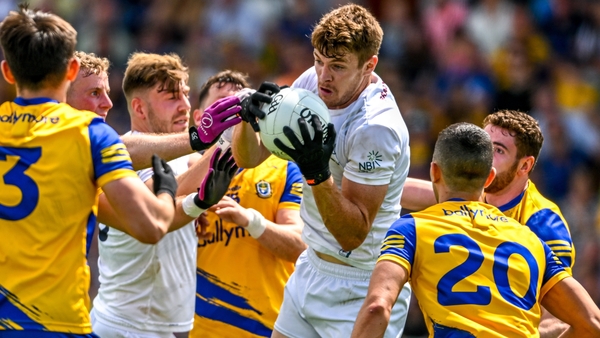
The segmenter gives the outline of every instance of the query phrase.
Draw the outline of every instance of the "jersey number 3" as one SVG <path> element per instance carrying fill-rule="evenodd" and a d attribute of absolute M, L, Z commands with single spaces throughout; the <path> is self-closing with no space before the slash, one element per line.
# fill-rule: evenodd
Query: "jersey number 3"
<path fill-rule="evenodd" d="M 35 181 L 24 172 L 41 158 L 41 147 L 27 148 L 0 147 L 0 161 L 9 163 L 9 156 L 18 157 L 15 165 L 7 170 L 2 170 L 3 165 L 0 163 L 0 175 L 3 175 L 0 184 L 14 186 L 20 191 L 21 198 L 19 203 L 15 205 L 5 205 L 0 201 L 0 219 L 15 221 L 21 220 L 31 214 L 37 206 L 39 199 L 39 189 Z"/>
<path fill-rule="evenodd" d="M 529 310 L 536 302 L 536 294 L 539 271 L 537 263 L 533 255 L 526 247 L 514 242 L 502 242 L 494 251 L 494 262 L 492 270 L 493 279 L 500 294 L 506 301 L 524 310 Z M 469 304 L 480 305 L 488 305 L 491 301 L 491 291 L 489 286 L 478 285 L 476 291 L 468 292 L 451 291 L 456 284 L 477 272 L 480 268 L 484 260 L 484 256 L 479 245 L 474 240 L 463 234 L 447 234 L 436 239 L 434 246 L 435 253 L 448 253 L 451 246 L 458 246 L 466 248 L 469 254 L 465 261 L 448 272 L 439 281 L 437 287 L 439 303 L 444 306 Z M 523 297 L 514 293 L 510 286 L 508 275 L 508 260 L 513 253 L 523 257 L 530 269 L 530 283 L 527 291 Z"/>

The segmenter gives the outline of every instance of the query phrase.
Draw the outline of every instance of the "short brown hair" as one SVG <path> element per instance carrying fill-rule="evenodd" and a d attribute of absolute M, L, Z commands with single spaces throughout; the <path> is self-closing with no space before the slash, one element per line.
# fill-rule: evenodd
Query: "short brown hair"
<path fill-rule="evenodd" d="M 237 71 L 231 70 L 224 70 L 210 77 L 202 86 L 199 92 L 199 105 L 202 105 L 203 100 L 205 100 L 208 95 L 209 90 L 213 84 L 218 84 L 219 89 L 228 83 L 231 83 L 239 87 L 239 89 L 248 88 L 249 84 L 247 80 L 248 75 Z"/>
<path fill-rule="evenodd" d="M 328 58 L 338 58 L 352 52 L 358 56 L 359 66 L 361 66 L 371 57 L 378 54 L 382 42 L 383 34 L 382 28 L 374 16 L 365 8 L 355 4 L 348 4 L 335 9 L 324 15 L 314 29 L 312 33 L 311 41 L 314 48 Z"/>
<path fill-rule="evenodd" d="M 56 88 L 64 79 L 69 62 L 73 56 L 76 44 L 77 33 L 71 25 L 57 15 L 28 9 L 27 5 L 19 5 L 19 11 L 11 11 L 0 24 L 0 42 L 4 55 L 16 82 L 18 87 L 38 90 L 47 87 Z"/>
<path fill-rule="evenodd" d="M 515 143 L 517 150 L 517 160 L 526 156 L 533 156 L 536 163 L 544 140 L 540 126 L 535 119 L 529 115 L 520 111 L 508 110 L 501 110 L 487 116 L 483 122 L 483 127 L 490 125 L 496 126 L 508 130 L 511 136 L 515 137 Z"/>
<path fill-rule="evenodd" d="M 87 77 L 93 74 L 98 75 L 102 73 L 107 73 L 110 66 L 110 61 L 106 58 L 97 56 L 93 53 L 88 53 L 81 51 L 75 51 L 74 56 L 80 60 L 80 72 L 82 72 L 84 77 Z"/>
<path fill-rule="evenodd" d="M 123 81 L 123 91 L 129 103 L 132 98 L 133 93 L 138 90 L 150 89 L 157 84 L 162 85 L 158 88 L 158 92 L 167 91 L 175 95 L 179 93 L 180 89 L 180 82 L 182 81 L 187 85 L 189 77 L 188 68 L 177 54 L 172 53 L 163 55 L 137 52 L 131 55 L 128 61 Z"/>

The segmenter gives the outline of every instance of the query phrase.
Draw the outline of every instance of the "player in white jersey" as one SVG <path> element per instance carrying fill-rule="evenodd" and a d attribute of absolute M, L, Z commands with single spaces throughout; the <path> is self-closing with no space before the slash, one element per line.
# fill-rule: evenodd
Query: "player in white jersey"
<path fill-rule="evenodd" d="M 92 313 L 92 324 L 95 332 L 104 337 L 186 337 L 193 324 L 196 274 L 195 270 L 197 241 L 195 228 L 187 201 L 197 205 L 195 217 L 204 209 L 217 202 L 224 194 L 231 178 L 228 179 L 220 196 L 213 196 L 208 190 L 214 187 L 203 185 L 199 194 L 190 195 L 181 202 L 177 200 L 177 209 L 188 224 L 168 234 L 154 246 L 141 243 L 125 233 L 100 224 L 99 239 L 99 267 L 101 284 Z M 147 133 L 173 133 L 185 131 L 188 127 L 190 104 L 188 98 L 188 70 L 177 55 L 161 55 L 142 53 L 135 53 L 130 57 L 123 82 L 123 86 L 132 122 L 132 134 Z M 180 175 L 188 170 L 189 155 L 169 161 L 175 174 Z M 214 164 L 209 170 L 211 178 L 219 174 L 221 169 L 230 166 L 219 160 L 219 169 Z M 145 183 L 152 178 L 152 170 L 142 170 L 137 173 Z M 176 216 L 174 222 L 180 222 L 182 216 Z M 211 196 L 212 203 L 207 202 L 207 196 Z M 220 151 L 213 156 L 219 158 Z M 229 157 L 227 153 L 222 158 Z"/>
<path fill-rule="evenodd" d="M 309 247 L 297 260 L 296 269 L 286 285 L 283 304 L 272 337 L 345 337 L 350 335 L 359 309 L 366 295 L 369 280 L 387 229 L 400 215 L 399 199 L 409 168 L 409 145 L 408 132 L 392 94 L 380 78 L 373 72 L 378 61 L 377 55 L 383 33 L 376 19 L 363 7 L 351 3 L 334 10 L 324 16 L 312 33 L 315 64 L 295 81 L 291 87 L 308 89 L 318 94 L 329 109 L 332 123 L 322 127 L 318 118 L 299 119 L 300 128 L 306 128 L 309 122 L 316 129 L 314 139 L 298 140 L 288 127 L 283 130 L 295 148 L 288 148 L 277 142 L 278 147 L 291 156 L 298 165 L 305 179 L 304 193 L 301 205 L 301 216 L 304 222 L 303 237 Z M 269 94 L 278 90 L 276 86 L 265 84 L 243 104 L 242 117 L 247 122 L 236 127 L 233 140 L 235 161 L 243 167 L 253 167 L 270 154 L 255 134 L 255 116 L 261 118 L 265 115 L 259 110 L 260 102 L 270 102 Z M 410 298 L 410 289 L 407 285 L 395 306 L 386 337 L 396 337 L 402 334 Z"/>

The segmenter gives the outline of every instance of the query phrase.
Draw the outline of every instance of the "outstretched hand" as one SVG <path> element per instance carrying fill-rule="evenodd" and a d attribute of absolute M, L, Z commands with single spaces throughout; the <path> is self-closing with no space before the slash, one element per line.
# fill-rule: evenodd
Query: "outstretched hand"
<path fill-rule="evenodd" d="M 168 193 L 175 201 L 175 195 L 177 190 L 178 184 L 175 178 L 174 173 L 171 167 L 161 158 L 157 155 L 155 153 L 152 157 L 153 179 L 153 188 L 155 195 L 162 193 Z"/>
<path fill-rule="evenodd" d="M 260 130 L 256 119 L 263 119 L 266 115 L 260 108 L 261 104 L 270 104 L 272 101 L 272 96 L 280 91 L 281 88 L 275 83 L 265 81 L 260 85 L 259 89 L 241 101 L 242 110 L 239 113 L 243 121 L 249 122 L 255 132 L 259 132 Z"/>
<path fill-rule="evenodd" d="M 280 139 L 274 139 L 274 144 L 281 150 L 291 157 L 298 166 L 301 172 L 309 185 L 317 185 L 327 180 L 331 175 L 329 167 L 329 161 L 334 149 L 336 137 L 336 133 L 333 124 L 329 123 L 326 128 L 325 140 L 323 140 L 323 129 L 321 121 L 317 115 L 312 115 L 310 122 L 314 130 L 314 137 L 311 139 L 307 123 L 304 118 L 299 118 L 298 123 L 302 138 L 302 143 L 298 138 L 292 129 L 286 125 L 283 129 L 283 132 L 294 148 L 287 147 Z"/>
<path fill-rule="evenodd" d="M 218 140 L 223 131 L 243 121 L 238 114 L 242 109 L 240 99 L 236 96 L 229 96 L 216 101 L 204 111 L 200 119 L 200 124 L 197 128 L 193 126 L 189 128 L 190 141 L 192 149 L 198 151 L 207 149 Z"/>
<path fill-rule="evenodd" d="M 213 154 L 208 172 L 198 190 L 198 194 L 194 198 L 194 203 L 200 208 L 207 209 L 221 200 L 227 191 L 230 183 L 238 168 L 232 156 L 231 148 L 229 148 L 221 155 L 222 150 L 218 147 Z"/>

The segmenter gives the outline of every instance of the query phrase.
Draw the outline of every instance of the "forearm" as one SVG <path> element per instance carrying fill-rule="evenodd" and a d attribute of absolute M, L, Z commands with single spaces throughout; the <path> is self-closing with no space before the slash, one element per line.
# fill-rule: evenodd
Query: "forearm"
<path fill-rule="evenodd" d="M 414 211 L 422 210 L 431 206 L 437 203 L 431 182 L 419 179 L 414 179 L 410 177 L 406 180 L 401 198 L 401 204 L 402 208 Z"/>
<path fill-rule="evenodd" d="M 542 316 L 540 321 L 539 328 L 540 338 L 554 338 L 558 337 L 569 328 L 569 325 L 561 321 L 552 315 L 542 307 Z"/>
<path fill-rule="evenodd" d="M 153 154 L 156 154 L 167 162 L 193 152 L 190 143 L 188 133 L 179 133 L 177 134 L 132 134 L 120 136 L 130 154 L 134 170 L 139 170 L 151 167 L 152 163 L 151 159 Z"/>
<path fill-rule="evenodd" d="M 216 148 L 217 147 L 213 145 L 211 148 L 207 149 L 203 156 L 199 159 L 186 171 L 177 177 L 178 186 L 177 195 L 187 195 L 198 191 L 198 188 L 208 172 L 210 165 L 210 160 Z"/>
<path fill-rule="evenodd" d="M 278 224 L 265 220 L 267 226 L 264 232 L 257 240 L 260 244 L 280 259 L 295 263 L 300 254 L 307 248 L 306 244 L 302 241 L 301 236 L 302 225 Z"/>
<path fill-rule="evenodd" d="M 232 138 L 232 148 L 234 159 L 239 166 L 243 168 L 253 168 L 262 163 L 265 159 L 269 157 L 270 153 L 261 143 L 259 135 L 252 128 L 249 123 L 241 123 L 235 126 Z"/>
<path fill-rule="evenodd" d="M 327 181 L 312 187 L 313 195 L 324 224 L 340 245 L 344 251 L 349 251 L 353 250 L 362 244 L 371 228 L 371 224 L 366 216 L 357 205 L 348 200 L 337 187 L 334 182 L 331 176 Z"/>

